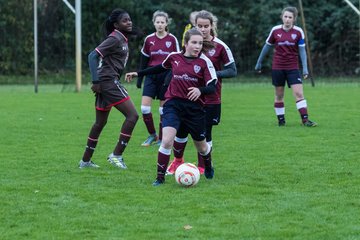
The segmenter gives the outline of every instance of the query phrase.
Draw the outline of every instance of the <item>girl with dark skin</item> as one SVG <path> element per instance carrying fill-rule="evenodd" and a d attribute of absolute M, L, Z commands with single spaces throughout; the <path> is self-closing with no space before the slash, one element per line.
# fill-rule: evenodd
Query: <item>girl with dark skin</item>
<path fill-rule="evenodd" d="M 119 139 L 113 151 L 108 157 L 108 161 L 117 168 L 127 169 L 122 155 L 131 137 L 131 135 L 138 119 L 138 114 L 132 101 L 126 90 L 122 85 L 119 80 L 122 72 L 126 65 L 129 56 L 128 41 L 127 36 L 132 33 L 132 22 L 128 13 L 121 9 L 114 9 L 103 25 L 107 35 L 106 39 L 89 54 L 88 59 L 92 80 L 91 90 L 95 93 L 96 99 L 95 103 L 96 115 L 95 122 L 92 127 L 89 134 L 85 151 L 79 164 L 79 168 L 98 168 L 99 166 L 92 162 L 91 158 L 96 147 L 100 135 L 107 121 L 111 108 L 114 107 L 125 116 L 125 120 L 122 125 L 120 133 Z"/>

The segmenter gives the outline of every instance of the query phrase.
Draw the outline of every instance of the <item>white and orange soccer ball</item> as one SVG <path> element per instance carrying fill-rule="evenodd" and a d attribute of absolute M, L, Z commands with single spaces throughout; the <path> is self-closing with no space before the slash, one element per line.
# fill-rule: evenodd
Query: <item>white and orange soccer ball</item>
<path fill-rule="evenodd" d="M 199 181 L 200 177 L 200 172 L 197 167 L 193 164 L 189 163 L 183 163 L 176 169 L 175 174 L 175 179 L 178 184 L 182 186 L 188 187 L 196 185 Z"/>

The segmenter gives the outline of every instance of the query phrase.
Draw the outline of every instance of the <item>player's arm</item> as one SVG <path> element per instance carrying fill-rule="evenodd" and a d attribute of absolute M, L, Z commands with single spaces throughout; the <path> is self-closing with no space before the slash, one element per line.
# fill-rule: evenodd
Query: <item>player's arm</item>
<path fill-rule="evenodd" d="M 94 93 L 100 93 L 101 91 L 99 82 L 100 82 L 99 78 L 98 77 L 97 71 L 99 63 L 100 54 L 95 50 L 93 50 L 88 56 L 88 62 L 91 74 L 92 80 L 92 84 L 91 88 Z"/>
<path fill-rule="evenodd" d="M 199 89 L 201 94 L 203 95 L 207 95 L 215 93 L 216 89 L 215 83 L 216 85 L 216 80 L 215 80 L 213 81 L 212 81 L 204 87 L 200 87 Z"/>
<path fill-rule="evenodd" d="M 265 43 L 259 56 L 255 67 L 255 70 L 261 72 L 262 64 L 262 62 L 264 58 L 272 47 L 272 46 L 266 43 Z"/>
<path fill-rule="evenodd" d="M 137 72 L 138 76 L 138 77 L 142 77 L 146 75 L 152 75 L 159 74 L 166 71 L 167 70 L 169 70 L 162 65 L 163 64 L 160 64 L 150 67 L 147 68 L 139 71 Z"/>
<path fill-rule="evenodd" d="M 98 68 L 100 54 L 95 50 L 93 50 L 88 56 L 88 62 L 90 70 L 91 73 L 92 81 L 94 84 L 99 82 L 97 71 L 97 67 Z"/>
<path fill-rule="evenodd" d="M 214 80 L 208 83 L 205 87 L 201 87 L 197 88 L 198 87 L 192 87 L 188 88 L 189 91 L 187 95 L 189 100 L 194 101 L 195 101 L 202 95 L 206 95 L 215 93 L 216 89 L 215 85 L 216 83 L 216 79 L 214 79 Z"/>
<path fill-rule="evenodd" d="M 216 74 L 218 78 L 228 78 L 235 77 L 237 74 L 237 69 L 235 63 L 236 62 L 232 62 L 231 64 L 224 66 L 224 68 L 222 70 L 218 71 L 216 71 Z"/>
<path fill-rule="evenodd" d="M 146 75 L 159 74 L 168 70 L 161 64 L 159 64 L 139 71 L 137 72 L 130 72 L 125 74 L 125 80 L 128 82 L 130 82 L 134 76 L 140 78 Z"/>
<path fill-rule="evenodd" d="M 299 53 L 302 64 L 303 70 L 303 75 L 305 79 L 307 78 L 309 73 L 308 74 L 307 61 L 307 57 L 305 49 L 305 48 L 304 44 L 303 46 L 299 46 Z"/>
<path fill-rule="evenodd" d="M 140 71 L 146 68 L 148 64 L 149 60 L 149 57 L 148 57 L 143 54 L 141 54 L 140 61 L 139 71 Z M 142 83 L 143 79 L 143 75 L 142 77 L 138 77 L 136 86 L 138 87 L 136 88 L 141 88 Z"/>

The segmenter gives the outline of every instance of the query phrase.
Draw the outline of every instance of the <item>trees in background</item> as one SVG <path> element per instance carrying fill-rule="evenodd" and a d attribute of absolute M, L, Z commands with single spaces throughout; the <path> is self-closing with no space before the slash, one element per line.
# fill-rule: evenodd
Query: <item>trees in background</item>
<path fill-rule="evenodd" d="M 144 36 L 155 30 L 151 21 L 153 12 L 159 9 L 167 11 L 172 19 L 170 30 L 180 41 L 184 27 L 188 20 L 188 16 L 191 11 L 205 9 L 211 11 L 219 18 L 218 29 L 219 37 L 230 46 L 235 57 L 239 73 L 244 74 L 253 72 L 258 55 L 272 26 L 281 23 L 280 14 L 283 7 L 287 6 L 288 1 L 281 0 L 265 1 L 232 1 L 228 0 L 216 1 L 200 1 L 188 0 L 168 1 L 140 0 L 133 1 L 113 0 L 82 0 L 82 38 L 83 70 L 87 70 L 87 55 L 103 38 L 101 28 L 104 21 L 111 10 L 117 7 L 123 8 L 129 12 L 137 29 L 143 34 L 133 38 L 130 42 L 131 54 L 128 68 L 133 70 L 137 68 L 137 64 Z M 307 30 L 314 68 L 314 75 L 354 75 L 359 74 L 359 57 L 360 51 L 359 18 L 343 1 L 333 0 L 321 0 L 315 1 L 303 0 L 303 4 Z M 75 17 L 62 1 L 44 0 L 38 0 L 39 30 L 39 69 L 44 72 L 73 71 L 75 67 Z M 1 41 L 0 54 L 0 74 L 31 74 L 33 70 L 33 1 L 25 0 L 0 0 L 0 37 Z M 270 55 L 264 63 L 265 70 L 271 68 Z M 301 26 L 300 15 L 297 25 Z M 74 5 L 74 0 L 70 2 Z"/>

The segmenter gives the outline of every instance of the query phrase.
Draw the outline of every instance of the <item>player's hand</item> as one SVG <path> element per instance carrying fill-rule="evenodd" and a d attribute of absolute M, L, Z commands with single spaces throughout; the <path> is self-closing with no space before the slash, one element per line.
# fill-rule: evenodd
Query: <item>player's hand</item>
<path fill-rule="evenodd" d="M 97 84 L 92 84 L 91 89 L 94 93 L 101 93 L 101 89 L 100 84 L 96 83 Z"/>
<path fill-rule="evenodd" d="M 303 69 L 303 78 L 306 79 L 309 77 L 309 74 L 307 69 Z"/>
<path fill-rule="evenodd" d="M 261 73 L 261 71 L 262 65 L 259 63 L 257 63 L 255 67 L 255 71 L 259 73 Z"/>
<path fill-rule="evenodd" d="M 126 73 L 125 76 L 125 81 L 127 82 L 131 82 L 133 78 L 138 76 L 137 72 L 128 72 L 130 73 Z"/>
<path fill-rule="evenodd" d="M 200 88 L 193 87 L 191 87 L 187 89 L 189 90 L 189 91 L 187 95 L 188 99 L 192 101 L 195 101 L 200 97 L 201 93 L 199 89 Z"/>

